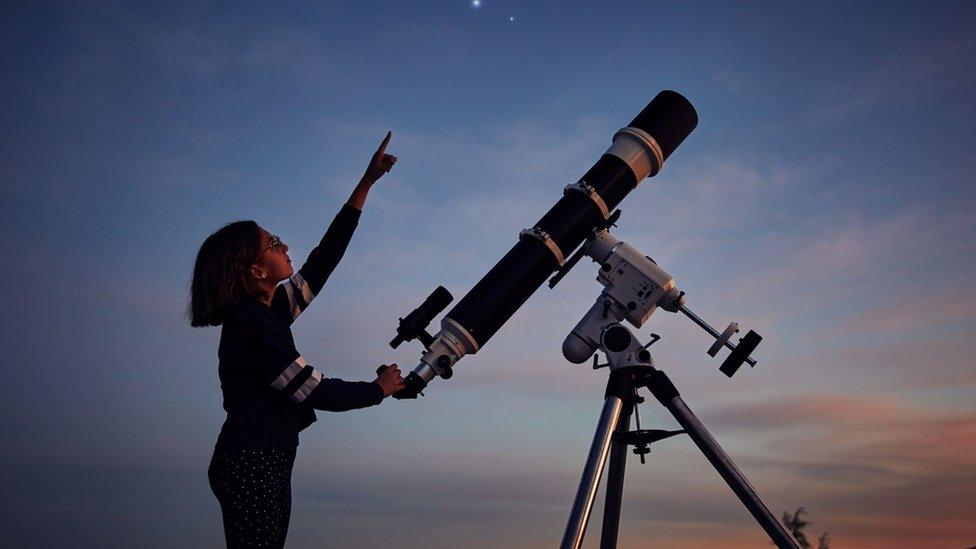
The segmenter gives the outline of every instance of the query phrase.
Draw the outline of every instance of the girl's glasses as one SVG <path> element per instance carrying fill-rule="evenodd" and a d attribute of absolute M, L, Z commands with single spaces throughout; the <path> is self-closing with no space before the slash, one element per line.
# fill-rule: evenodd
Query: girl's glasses
<path fill-rule="evenodd" d="M 271 235 L 268 246 L 260 252 L 255 261 L 259 260 L 265 252 L 275 248 L 279 248 L 284 246 L 284 244 L 280 238 L 276 235 Z"/>

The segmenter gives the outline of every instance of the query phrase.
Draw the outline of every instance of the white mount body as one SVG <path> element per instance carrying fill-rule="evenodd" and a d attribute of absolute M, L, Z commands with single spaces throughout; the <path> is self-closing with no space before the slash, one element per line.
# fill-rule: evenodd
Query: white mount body
<path fill-rule="evenodd" d="M 564 341 L 563 352 L 566 359 L 574 363 L 582 363 L 589 359 L 600 345 L 602 334 L 607 327 L 625 320 L 639 329 L 659 306 L 671 312 L 676 312 L 684 302 L 683 294 L 677 290 L 673 277 L 640 251 L 603 230 L 586 244 L 585 254 L 601 265 L 597 280 L 605 287 L 595 303 Z"/>

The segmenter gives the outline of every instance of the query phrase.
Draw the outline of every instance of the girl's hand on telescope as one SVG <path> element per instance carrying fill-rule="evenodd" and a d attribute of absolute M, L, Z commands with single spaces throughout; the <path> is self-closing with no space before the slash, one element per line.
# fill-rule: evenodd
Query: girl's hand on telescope
<path fill-rule="evenodd" d="M 393 132 L 389 131 L 386 136 L 372 157 L 364 175 L 363 179 L 371 185 L 392 169 L 397 160 L 397 156 L 386 154 L 386 148 L 390 141 Z"/>
<path fill-rule="evenodd" d="M 395 363 L 388 366 L 385 365 L 381 367 L 382 369 L 375 381 L 381 388 L 385 397 L 397 392 L 405 388 L 405 384 L 398 366 Z"/>

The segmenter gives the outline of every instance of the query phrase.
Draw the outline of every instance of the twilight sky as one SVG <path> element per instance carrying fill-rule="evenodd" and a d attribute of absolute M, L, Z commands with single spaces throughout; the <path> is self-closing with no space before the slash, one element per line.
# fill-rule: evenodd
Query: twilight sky
<path fill-rule="evenodd" d="M 206 482 L 206 466 L 223 416 L 216 370 L 217 329 L 191 329 L 183 315 L 192 260 L 203 238 L 227 221 L 252 218 L 287 241 L 298 260 L 308 253 L 348 194 L 387 128 L 399 163 L 372 191 L 353 244 L 325 290 L 293 328 L 298 346 L 308 361 L 335 377 L 366 380 L 381 361 L 415 367 L 419 345 L 388 349 L 397 320 L 440 283 L 461 297 L 604 151 L 612 135 L 662 89 L 678 90 L 697 107 L 701 123 L 658 174 L 625 199 L 617 235 L 648 253 L 675 276 L 693 309 L 717 326 L 735 321 L 764 335 L 756 367 L 727 380 L 705 352 L 711 341 L 686 319 L 659 311 L 640 334 L 661 333 L 654 358 L 775 511 L 806 506 L 812 535 L 829 531 L 833 548 L 962 547 L 976 544 L 976 368 L 976 187 L 976 37 L 976 3 L 705 4 L 644 2 L 433 2 L 204 3 L 6 2 L 0 8 L 0 249 L 8 279 L 0 319 L 7 391 L 0 402 L 3 545 L 17 547 L 212 547 L 222 542 L 219 509 Z M 552 547 L 560 538 L 600 408 L 607 374 L 563 361 L 560 342 L 600 292 L 592 263 L 581 263 L 553 292 L 543 287 L 477 355 L 465 357 L 451 381 L 437 380 L 423 399 L 341 414 L 319 413 L 319 422 L 304 433 L 295 470 L 289 547 Z M 630 461 L 621 528 L 621 547 L 768 547 L 762 532 L 686 437 L 657 443 L 647 465 Z M 673 419 L 651 401 L 641 409 L 645 427 L 675 428 Z M 595 548 L 600 524 L 592 523 L 587 545 Z"/>

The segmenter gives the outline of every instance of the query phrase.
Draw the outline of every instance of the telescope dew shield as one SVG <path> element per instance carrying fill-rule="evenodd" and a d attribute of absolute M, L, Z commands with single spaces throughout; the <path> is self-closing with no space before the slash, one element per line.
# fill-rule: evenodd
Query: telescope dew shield
<path fill-rule="evenodd" d="M 664 162 L 694 129 L 698 121 L 696 110 L 687 99 L 674 91 L 661 91 L 627 126 L 616 133 L 612 145 L 584 175 L 580 182 L 567 188 L 563 196 L 538 222 L 531 231 L 524 231 L 516 245 L 470 290 L 446 316 L 465 331 L 477 344 L 476 349 L 482 347 L 546 279 L 561 266 L 562 260 L 583 242 L 586 237 L 644 178 L 658 173 Z"/>

